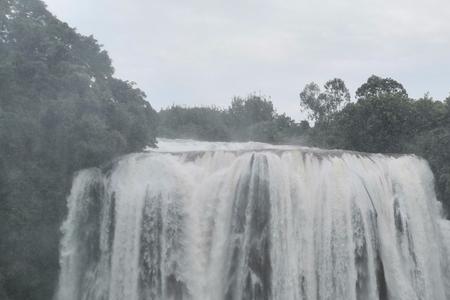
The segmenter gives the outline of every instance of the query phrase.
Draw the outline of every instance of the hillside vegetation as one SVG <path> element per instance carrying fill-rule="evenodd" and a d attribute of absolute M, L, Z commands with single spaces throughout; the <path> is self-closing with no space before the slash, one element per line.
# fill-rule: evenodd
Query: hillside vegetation
<path fill-rule="evenodd" d="M 121 154 L 140 150 L 146 145 L 155 145 L 156 113 L 145 99 L 145 94 L 128 82 L 115 78 L 111 60 L 93 37 L 82 36 L 48 12 L 44 4 L 38 0 L 1 0 L 0 5 L 0 299 L 51 299 L 58 272 L 59 227 L 66 213 L 65 198 L 70 188 L 73 173 L 80 169 L 100 165 Z"/>

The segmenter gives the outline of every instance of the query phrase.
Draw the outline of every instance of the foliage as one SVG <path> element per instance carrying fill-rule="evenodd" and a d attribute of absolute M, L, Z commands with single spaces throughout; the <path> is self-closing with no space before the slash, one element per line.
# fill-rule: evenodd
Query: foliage
<path fill-rule="evenodd" d="M 159 128 L 158 135 L 162 137 L 173 138 L 184 138 L 215 141 L 226 140 L 230 140 L 230 133 L 227 125 L 226 114 L 224 110 L 214 107 L 198 107 L 188 108 L 174 105 L 159 112 Z"/>
<path fill-rule="evenodd" d="M 264 98 L 259 96 L 252 95 L 244 99 L 239 97 L 235 97 L 232 101 L 231 105 L 228 110 L 232 121 L 235 126 L 239 127 L 244 127 L 261 122 L 272 121 L 275 115 L 275 111 L 272 102 Z"/>
<path fill-rule="evenodd" d="M 101 165 L 114 157 L 155 143 L 156 113 L 144 99 L 145 95 L 131 83 L 114 78 L 110 59 L 94 38 L 80 35 L 48 12 L 40 0 L 5 0 L 0 2 L 0 254 L 0 298 L 19 299 L 51 299 L 58 270 L 59 226 L 66 212 L 65 199 L 69 189 L 73 172 L 82 168 Z"/>
<path fill-rule="evenodd" d="M 277 114 L 274 109 L 272 102 L 260 96 L 251 95 L 246 98 L 237 97 L 233 99 L 228 109 L 221 109 L 214 107 L 197 107 L 187 108 L 174 105 L 159 112 L 159 130 L 158 135 L 162 137 L 175 138 L 187 138 L 214 141 L 228 141 L 232 140 L 241 141 L 246 141 L 251 140 L 256 141 L 278 143 L 290 141 L 295 143 L 301 140 L 309 128 L 309 124 L 306 121 L 300 125 L 284 114 Z"/>
<path fill-rule="evenodd" d="M 342 106 L 350 101 L 350 94 L 343 80 L 338 78 L 336 78 L 326 82 L 324 86 L 324 92 L 322 92 L 317 84 L 313 82 L 306 85 L 302 92 L 300 94 L 300 107 L 305 111 L 309 111 L 309 119 L 319 122 L 328 122 L 331 116 L 342 108 Z"/>
<path fill-rule="evenodd" d="M 408 98 L 408 95 L 402 84 L 398 82 L 391 78 L 382 78 L 373 74 L 372 76 L 368 78 L 367 82 L 357 89 L 356 96 L 358 99 L 365 98 L 380 97 L 384 95 L 391 95 L 404 98 Z"/>
<path fill-rule="evenodd" d="M 372 152 L 385 152 L 396 153 L 403 152 L 405 141 L 410 138 L 412 131 L 411 116 L 413 112 L 412 107 L 409 100 L 404 98 L 397 98 L 391 95 L 383 95 L 376 98 L 372 98 L 368 100 L 360 100 L 356 103 L 352 103 L 346 106 L 336 117 L 335 123 L 340 133 L 339 135 L 342 148 L 353 148 L 359 151 Z"/>

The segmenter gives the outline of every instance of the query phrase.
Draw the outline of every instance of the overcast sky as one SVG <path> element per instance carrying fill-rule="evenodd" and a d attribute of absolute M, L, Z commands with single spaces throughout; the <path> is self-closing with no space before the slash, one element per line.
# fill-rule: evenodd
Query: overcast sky
<path fill-rule="evenodd" d="M 429 91 L 435 99 L 443 99 L 450 93 L 450 0 L 444 0 L 267 0 L 242 0 L 238 1 L 194 0 L 175 1 L 167 0 L 44 0 L 53 13 L 83 34 L 93 34 L 110 54 L 118 77 L 135 82 L 147 93 L 149 102 L 157 109 L 174 104 L 228 106 L 233 96 L 244 96 L 253 93 L 269 96 L 279 112 L 285 112 L 298 120 L 302 118 L 299 108 L 299 93 L 306 83 L 314 81 L 322 85 L 326 80 L 336 77 L 343 78 L 352 93 L 372 74 L 393 78 L 401 82 L 412 97 L 418 97 Z"/>

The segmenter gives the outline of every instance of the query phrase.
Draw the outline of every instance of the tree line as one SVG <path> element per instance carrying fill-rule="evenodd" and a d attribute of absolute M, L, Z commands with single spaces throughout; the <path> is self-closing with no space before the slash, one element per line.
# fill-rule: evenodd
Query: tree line
<path fill-rule="evenodd" d="M 306 121 L 298 123 L 285 114 L 278 114 L 275 110 L 272 102 L 261 96 L 253 95 L 244 98 L 240 97 L 235 97 L 228 108 L 224 109 L 215 107 L 185 107 L 174 105 L 160 111 L 158 115 L 159 119 L 158 136 L 170 138 L 184 138 L 214 141 L 246 141 L 250 140 L 263 142 L 278 143 L 297 142 L 301 140 L 309 128 L 309 123 Z"/>

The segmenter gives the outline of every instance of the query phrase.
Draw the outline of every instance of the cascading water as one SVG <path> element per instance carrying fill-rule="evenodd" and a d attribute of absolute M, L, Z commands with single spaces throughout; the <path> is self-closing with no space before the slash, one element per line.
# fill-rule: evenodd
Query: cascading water
<path fill-rule="evenodd" d="M 60 300 L 229 299 L 340 299 L 346 300 L 385 299 L 450 299 L 449 225 L 441 216 L 433 188 L 433 177 L 426 162 L 413 155 L 389 156 L 250 143 L 207 143 L 161 140 L 160 149 L 126 156 L 105 169 L 91 169 L 78 172 L 68 199 L 68 216 L 62 227 L 61 270 L 56 298 Z"/>

